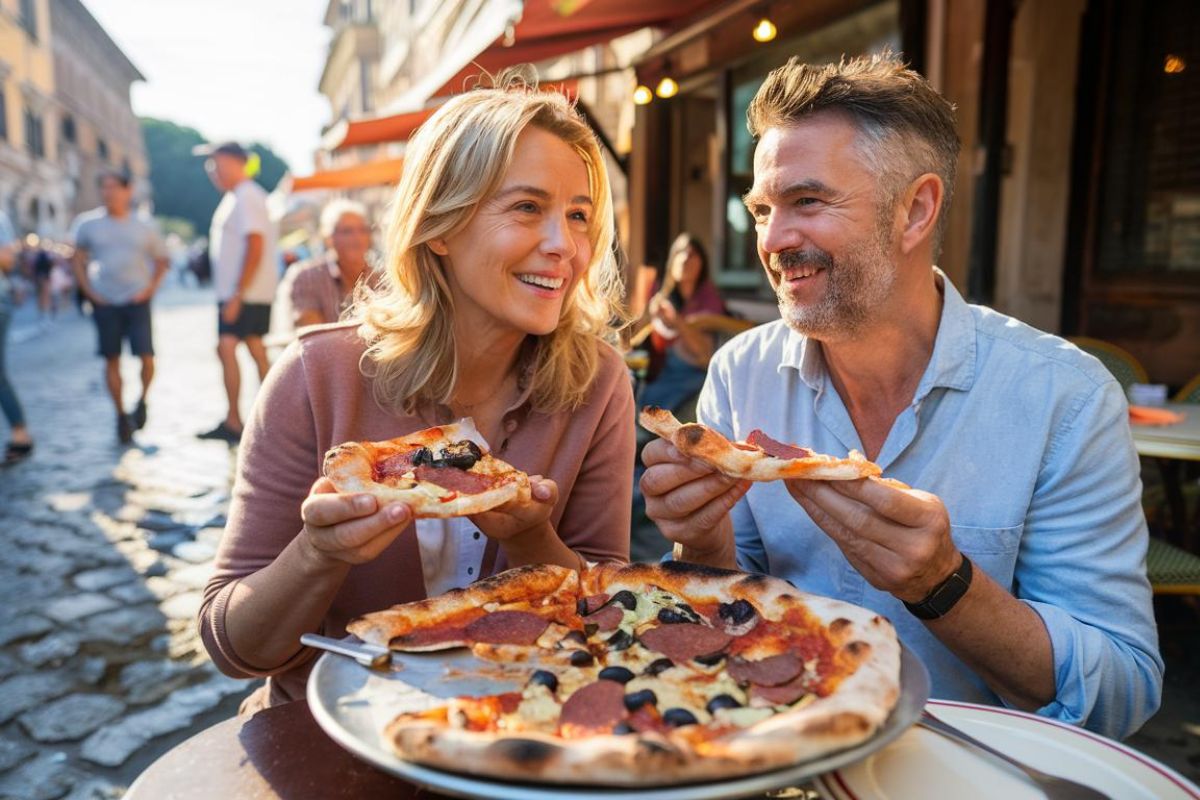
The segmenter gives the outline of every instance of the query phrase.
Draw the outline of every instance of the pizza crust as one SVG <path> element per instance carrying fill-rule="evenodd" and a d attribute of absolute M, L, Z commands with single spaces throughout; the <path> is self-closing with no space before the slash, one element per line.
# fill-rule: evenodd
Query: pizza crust
<path fill-rule="evenodd" d="M 668 410 L 650 406 L 642 409 L 638 418 L 642 426 L 671 443 L 684 455 L 698 460 L 729 476 L 752 481 L 769 481 L 785 479 L 832 480 L 851 480 L 878 476 L 882 470 L 856 450 L 851 450 L 845 459 L 816 453 L 810 457 L 786 459 L 769 455 L 761 448 L 744 442 L 734 443 L 713 429 L 697 423 L 682 423 Z"/>
<path fill-rule="evenodd" d="M 527 475 L 491 455 L 489 445 L 469 417 L 456 423 L 429 428 L 404 437 L 382 442 L 349 442 L 338 445 L 327 452 L 323 464 L 323 474 L 343 493 L 362 492 L 372 494 L 383 504 L 398 502 L 409 505 L 415 518 L 453 518 L 481 513 L 513 501 L 529 502 L 531 489 Z M 463 440 L 473 441 L 485 455 L 467 472 L 496 478 L 496 486 L 480 492 L 457 492 L 427 481 L 403 480 L 398 486 L 375 481 L 375 465 L 391 455 L 421 447 L 434 449 Z"/>

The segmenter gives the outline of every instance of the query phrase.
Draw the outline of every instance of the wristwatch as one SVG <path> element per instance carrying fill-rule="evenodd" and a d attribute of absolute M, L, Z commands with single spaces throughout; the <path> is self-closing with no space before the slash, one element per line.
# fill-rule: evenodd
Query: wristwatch
<path fill-rule="evenodd" d="M 925 597 L 916 603 L 903 603 L 910 613 L 922 620 L 930 620 L 939 618 L 947 614 L 965 594 L 969 588 L 973 577 L 973 566 L 965 554 L 958 569 L 936 587 Z"/>

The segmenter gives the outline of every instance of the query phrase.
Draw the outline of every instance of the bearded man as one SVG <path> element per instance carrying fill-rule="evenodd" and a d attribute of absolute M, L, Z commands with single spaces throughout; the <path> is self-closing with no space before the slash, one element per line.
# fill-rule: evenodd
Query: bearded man
<path fill-rule="evenodd" d="M 888 55 L 816 67 L 793 61 L 771 73 L 748 108 L 748 126 L 755 137 L 754 182 L 744 201 L 756 224 L 758 252 L 778 299 L 782 319 L 739 336 L 714 356 L 698 406 L 698 419 L 732 439 L 744 439 L 753 429 L 836 456 L 858 449 L 911 491 L 868 480 L 845 482 L 786 481 L 749 485 L 690 461 L 663 440 L 647 446 L 642 487 L 648 513 L 667 538 L 681 545 L 683 560 L 778 575 L 804 590 L 868 606 L 895 622 L 900 637 L 930 669 L 935 697 L 1013 706 L 1122 738 L 1137 729 L 1159 707 L 1163 669 L 1144 564 L 1148 540 L 1137 460 L 1121 388 L 1100 363 L 1066 342 L 986 308 L 967 304 L 935 263 L 941 242 L 959 148 L 952 107 L 919 76 Z"/>

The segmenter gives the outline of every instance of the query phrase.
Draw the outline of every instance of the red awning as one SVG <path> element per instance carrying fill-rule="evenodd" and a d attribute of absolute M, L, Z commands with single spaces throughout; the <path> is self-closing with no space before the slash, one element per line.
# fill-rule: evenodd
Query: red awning
<path fill-rule="evenodd" d="M 380 117 L 352 120 L 344 124 L 340 135 L 331 131 L 327 140 L 334 151 L 355 146 L 405 141 L 412 137 L 417 128 L 432 116 L 439 106 L 435 105 L 417 111 Z M 549 91 L 559 91 L 573 99 L 577 93 L 577 82 L 573 80 L 540 84 L 541 89 Z"/>
<path fill-rule="evenodd" d="M 415 130 L 436 111 L 436 106 L 413 112 L 380 117 L 351 120 L 346 124 L 344 133 L 333 149 L 338 150 L 354 146 L 396 141 L 404 141 L 410 138 Z"/>
<path fill-rule="evenodd" d="M 463 90 L 468 78 L 479 74 L 483 70 L 493 73 L 506 67 L 522 63 L 533 63 L 561 56 L 608 41 L 646 27 L 672 27 L 685 19 L 722 5 L 722 0 L 525 0 L 520 20 L 514 27 L 512 45 L 504 45 L 504 12 L 493 15 L 486 21 L 491 27 L 486 31 L 480 31 L 457 50 L 444 55 L 443 64 L 459 67 L 447 80 L 444 67 L 416 86 L 399 104 L 410 107 L 436 96 L 442 96 Z M 481 50 L 477 49 L 480 39 L 491 42 Z"/>
<path fill-rule="evenodd" d="M 393 158 L 358 164 L 349 167 L 315 172 L 311 175 L 292 178 L 292 192 L 317 189 L 348 189 L 393 184 L 397 182 L 401 174 L 403 162 L 403 158 Z"/>

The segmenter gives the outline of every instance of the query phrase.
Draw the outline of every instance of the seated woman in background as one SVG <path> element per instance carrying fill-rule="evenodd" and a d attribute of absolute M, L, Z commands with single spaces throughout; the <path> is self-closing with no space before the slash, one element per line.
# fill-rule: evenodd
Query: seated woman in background
<path fill-rule="evenodd" d="M 614 228 L 609 181 L 595 134 L 561 94 L 538 91 L 500 78 L 500 87 L 474 90 L 447 101 L 410 141 L 391 213 L 382 283 L 341 324 L 313 327 L 300 335 L 269 373 L 244 434 L 227 526 L 199 615 L 200 636 L 217 666 L 229 675 L 270 678 L 242 709 L 301 698 L 316 652 L 298 644 L 305 631 L 341 637 L 348 621 L 362 614 L 459 588 L 508 567 L 545 562 L 575 569 L 586 561 L 628 560 L 634 443 L 634 399 L 610 321 L 618 316 L 622 287 L 613 249 Z M 403 503 L 381 503 L 371 494 L 340 494 L 321 472 L 323 454 L 339 442 L 393 438 L 470 415 L 498 457 L 531 475 L 531 497 L 481 514 L 448 520 L 416 518 Z"/>
<path fill-rule="evenodd" d="M 708 258 L 701 244 L 694 236 L 685 232 L 676 237 L 669 251 L 663 280 L 653 288 L 646 312 L 650 319 L 651 377 L 640 398 L 641 404 L 674 409 L 699 392 L 705 380 L 707 366 L 716 346 L 715 336 L 696 327 L 691 321 L 696 314 L 726 314 L 726 308 L 709 274 Z"/>

